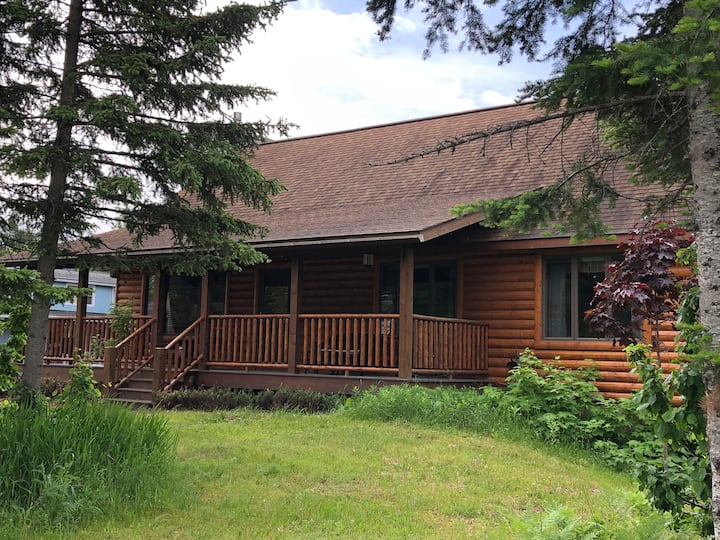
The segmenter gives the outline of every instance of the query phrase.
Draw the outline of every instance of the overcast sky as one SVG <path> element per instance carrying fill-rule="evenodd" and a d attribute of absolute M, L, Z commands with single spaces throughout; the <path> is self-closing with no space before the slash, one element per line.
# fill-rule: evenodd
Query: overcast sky
<path fill-rule="evenodd" d="M 364 10 L 366 0 L 299 0 L 288 5 L 278 21 L 266 31 L 255 34 L 252 45 L 243 48 L 241 56 L 227 67 L 226 76 L 228 82 L 260 85 L 276 91 L 277 95 L 272 101 L 250 106 L 242 111 L 243 121 L 282 119 L 299 125 L 290 136 L 310 135 L 512 103 L 524 82 L 546 77 L 552 67 L 546 64 L 530 64 L 518 57 L 509 65 L 498 66 L 497 58 L 453 49 L 446 54 L 436 49 L 427 61 L 422 58 L 425 28 L 420 13 L 397 16 L 391 40 L 380 42 L 377 36 L 377 27 Z"/>

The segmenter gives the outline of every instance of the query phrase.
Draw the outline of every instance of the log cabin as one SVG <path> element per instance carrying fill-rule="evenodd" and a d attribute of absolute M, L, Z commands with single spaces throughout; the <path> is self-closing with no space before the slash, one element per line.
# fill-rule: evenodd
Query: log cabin
<path fill-rule="evenodd" d="M 482 214 L 454 218 L 448 210 L 458 204 L 522 193 L 570 176 L 578 160 L 601 149 L 601 131 L 593 115 L 577 118 L 566 132 L 560 129 L 560 120 L 528 126 L 521 123 L 542 114 L 525 103 L 326 134 L 267 142 L 256 151 L 253 164 L 268 177 L 277 178 L 287 189 L 276 197 L 269 216 L 239 204 L 232 208 L 236 215 L 267 227 L 267 236 L 247 240 L 271 261 L 236 272 L 210 272 L 200 277 L 133 271 L 117 273 L 117 303 L 134 306 L 135 322 L 131 335 L 96 358 L 96 376 L 117 391 L 135 395 L 185 385 L 220 386 L 261 389 L 284 387 L 343 392 L 375 385 L 404 383 L 472 385 L 502 384 L 515 357 L 528 347 L 544 360 L 556 359 L 568 367 L 591 365 L 599 370 L 598 388 L 607 397 L 626 397 L 639 386 L 622 349 L 610 340 L 593 338 L 583 318 L 593 293 L 593 285 L 604 277 L 606 263 L 620 255 L 616 245 L 643 213 L 642 188 L 628 181 L 628 172 L 622 164 L 606 166 L 603 177 L 621 194 L 614 207 L 603 208 L 603 219 L 612 234 L 586 243 L 570 243 L 570 233 L 554 228 L 515 234 L 484 227 Z M 48 340 L 47 374 L 72 357 L 72 346 L 63 351 L 53 346 L 64 335 L 74 348 L 87 349 L 92 336 L 112 337 L 107 319 L 86 317 L 81 301 L 72 320 L 51 321 Z M 172 253 L 172 240 L 163 233 L 132 247 L 127 232 L 121 229 L 101 234 L 107 249 L 125 249 L 129 260 Z M 509 125 L 518 126 L 458 147 L 408 160 L 401 159 L 441 140 Z M 671 351 L 674 332 L 667 327 L 661 335 Z"/>

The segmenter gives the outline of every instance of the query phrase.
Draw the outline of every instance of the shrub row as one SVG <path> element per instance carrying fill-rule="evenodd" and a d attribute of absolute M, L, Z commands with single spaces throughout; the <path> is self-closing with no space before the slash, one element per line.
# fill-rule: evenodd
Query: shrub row
<path fill-rule="evenodd" d="M 156 407 L 167 409 L 185 409 L 206 411 L 221 410 L 227 410 L 244 407 L 249 407 L 264 410 L 290 410 L 308 413 L 327 412 L 337 409 L 343 398 L 338 395 L 299 390 L 286 389 L 257 391 L 217 387 L 210 388 L 186 389 L 169 392 L 160 392 L 155 394 Z"/>

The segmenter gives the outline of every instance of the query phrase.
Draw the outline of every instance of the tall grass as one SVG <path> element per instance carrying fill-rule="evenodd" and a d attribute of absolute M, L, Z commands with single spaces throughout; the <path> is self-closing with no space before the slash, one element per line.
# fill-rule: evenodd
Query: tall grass
<path fill-rule="evenodd" d="M 385 421 L 402 420 L 428 426 L 457 428 L 487 435 L 501 434 L 520 441 L 538 441 L 591 451 L 607 465 L 620 470 L 630 470 L 637 466 L 635 453 L 641 445 L 649 451 L 658 452 L 661 448 L 655 437 L 652 426 L 641 414 L 632 400 L 604 399 L 593 382 L 598 374 L 592 369 L 570 370 L 552 364 L 543 364 L 530 350 L 521 355 L 521 364 L 509 375 L 506 389 L 487 387 L 480 391 L 473 389 L 439 388 L 432 389 L 411 385 L 378 388 L 363 392 L 347 400 L 342 412 L 353 418 Z"/>
<path fill-rule="evenodd" d="M 174 455 L 174 439 L 163 417 L 134 411 L 121 405 L 103 402 L 65 404 L 55 407 L 42 406 L 33 408 L 22 407 L 3 410 L 0 415 L 0 521 L 17 530 L 18 525 L 33 528 L 64 528 L 84 522 L 100 515 L 109 515 L 118 510 L 135 504 L 139 507 L 153 501 L 161 491 Z M 0 537 L 4 532 L 0 524 Z"/>
<path fill-rule="evenodd" d="M 517 434 L 523 431 L 518 428 L 515 416 L 502 399 L 503 391 L 492 387 L 485 388 L 482 392 L 470 389 L 459 389 L 451 387 L 433 389 L 411 385 L 401 385 L 373 389 L 361 393 L 347 400 L 341 412 L 352 418 L 383 421 L 402 420 L 427 426 L 457 428 L 485 434 L 492 434 L 500 432 L 508 434 Z"/>

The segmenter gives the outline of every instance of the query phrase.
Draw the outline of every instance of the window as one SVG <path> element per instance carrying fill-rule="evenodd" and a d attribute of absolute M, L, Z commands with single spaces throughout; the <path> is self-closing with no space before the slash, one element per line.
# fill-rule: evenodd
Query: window
<path fill-rule="evenodd" d="M 414 271 L 414 288 L 413 293 L 414 301 L 413 310 L 414 314 L 442 317 L 456 317 L 457 274 L 455 262 L 446 262 L 416 264 Z M 380 284 L 380 313 L 399 313 L 399 268 L 397 264 L 388 264 L 381 267 Z"/>
<path fill-rule="evenodd" d="M 226 294 L 227 274 L 224 272 L 210 272 L 208 281 L 209 285 L 209 303 L 208 310 L 210 315 L 220 315 L 225 314 L 226 300 Z"/>
<path fill-rule="evenodd" d="M 144 281 L 143 292 L 144 296 L 143 309 L 143 315 L 153 315 L 155 287 L 155 276 L 146 274 L 144 277 Z"/>
<path fill-rule="evenodd" d="M 165 302 L 165 317 L 163 326 L 165 334 L 178 334 L 199 318 L 200 312 L 202 278 L 197 276 L 168 276 L 167 291 Z"/>
<path fill-rule="evenodd" d="M 595 337 L 584 318 L 587 310 L 591 308 L 591 301 L 594 295 L 594 286 L 605 278 L 607 264 L 612 260 L 608 257 L 598 256 L 549 258 L 545 260 L 543 286 L 544 293 L 543 334 L 545 338 L 570 338 L 574 339 Z"/>
<path fill-rule="evenodd" d="M 167 276 L 167 283 L 165 301 L 164 334 L 177 334 L 184 330 L 200 317 L 202 294 L 202 276 Z M 210 272 L 208 281 L 209 285 L 208 310 L 210 315 L 221 314 L 225 313 L 226 276 L 225 272 Z M 144 308 L 147 314 L 151 314 L 155 284 L 155 276 L 147 276 L 146 286 L 146 302 Z"/>
<path fill-rule="evenodd" d="M 86 308 L 95 307 L 95 289 L 90 287 L 90 293 L 86 295 L 87 297 L 87 301 Z M 58 304 L 59 306 L 66 307 L 75 307 L 77 303 L 77 298 L 73 297 L 65 302 Z M 56 282 L 55 286 L 73 287 L 77 285 L 63 284 L 65 285 L 58 285 Z"/>
<path fill-rule="evenodd" d="M 380 288 L 379 311 L 384 314 L 391 314 L 399 312 L 399 268 L 397 264 L 386 264 L 381 266 L 380 273 Z"/>
<path fill-rule="evenodd" d="M 266 270 L 261 273 L 260 294 L 260 313 L 265 314 L 287 314 L 290 310 L 290 269 L 278 269 L 276 270 Z"/>
<path fill-rule="evenodd" d="M 454 262 L 440 262 L 442 263 L 424 264 L 416 265 L 414 273 L 414 314 L 443 317 L 456 317 L 456 268 Z"/>

